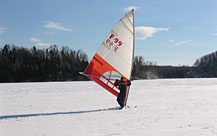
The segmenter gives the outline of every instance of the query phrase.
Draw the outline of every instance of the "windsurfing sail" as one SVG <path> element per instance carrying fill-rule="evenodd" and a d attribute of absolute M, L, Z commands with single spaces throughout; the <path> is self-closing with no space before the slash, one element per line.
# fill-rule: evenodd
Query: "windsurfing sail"
<path fill-rule="evenodd" d="M 135 32 L 134 25 L 134 10 L 132 10 L 120 19 L 119 21 L 114 27 L 102 43 L 100 47 L 92 59 L 90 63 L 87 67 L 83 74 L 87 76 L 94 81 L 107 90 L 113 94 L 113 95 L 118 96 L 119 92 L 119 88 L 114 85 L 115 79 L 120 79 L 120 77 L 124 77 L 127 80 L 131 80 L 131 74 L 133 65 L 134 51 Z M 129 87 L 128 87 L 126 96 L 125 100 L 125 104 L 126 106 L 129 91 Z"/>

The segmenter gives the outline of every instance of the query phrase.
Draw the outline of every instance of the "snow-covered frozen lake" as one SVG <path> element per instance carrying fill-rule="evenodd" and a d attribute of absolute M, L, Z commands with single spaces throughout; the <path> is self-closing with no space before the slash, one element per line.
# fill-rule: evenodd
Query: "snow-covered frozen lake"
<path fill-rule="evenodd" d="M 143 80 L 133 81 L 130 91 L 128 105 L 132 107 L 121 110 L 117 110 L 118 105 L 115 97 L 92 81 L 80 82 L 57 82 L 35 83 L 0 83 L 0 136 L 217 136 L 217 79 L 211 78 L 209 79 L 170 79 L 148 80 Z"/>

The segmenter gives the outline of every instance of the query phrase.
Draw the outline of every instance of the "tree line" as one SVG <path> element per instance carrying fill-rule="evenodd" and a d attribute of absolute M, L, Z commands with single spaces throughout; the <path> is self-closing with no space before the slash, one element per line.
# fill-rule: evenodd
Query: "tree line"
<path fill-rule="evenodd" d="M 144 58 L 141 56 L 136 56 L 134 60 L 134 66 L 132 76 L 133 74 L 133 79 L 147 79 L 166 78 L 204 78 L 217 77 L 217 51 L 214 52 L 201 57 L 196 60 L 192 67 L 190 66 L 177 66 L 179 67 L 173 66 L 159 66 L 155 65 L 158 63 L 154 62 L 144 61 Z"/>
<path fill-rule="evenodd" d="M 196 62 L 194 64 L 195 69 L 188 73 L 188 76 L 191 77 L 199 78 L 210 77 L 217 77 L 217 51 L 214 52 L 206 55 L 205 55 L 196 60 Z"/>
<path fill-rule="evenodd" d="M 51 46 L 47 49 L 36 49 L 36 47 L 33 47 L 30 49 L 22 47 L 18 47 L 14 45 L 7 45 L 0 49 L 0 82 L 11 82 L 46 81 L 56 81 L 79 80 L 88 80 L 87 78 L 79 74 L 80 71 L 84 71 L 88 63 L 88 56 L 81 50 L 77 50 L 77 51 L 69 49 L 68 47 L 63 47 L 60 51 L 56 45 Z"/>
<path fill-rule="evenodd" d="M 188 73 L 194 69 L 194 67 L 186 66 L 157 66 L 157 62 L 147 61 L 144 60 L 144 57 L 140 56 L 135 56 L 134 61 L 133 69 L 132 74 L 132 76 L 134 80 L 141 79 L 150 79 L 167 78 L 182 78 L 189 77 L 188 74 Z"/>
<path fill-rule="evenodd" d="M 47 81 L 67 81 L 86 80 L 90 80 L 84 76 L 79 74 L 79 72 L 84 71 L 89 63 L 87 54 L 80 50 L 75 51 L 66 46 L 65 46 L 60 49 L 55 45 L 51 46 L 46 49 L 37 49 L 35 46 L 30 49 L 13 45 L 6 44 L 3 48 L 0 48 L 0 82 L 24 82 Z M 142 79 L 172 78 L 179 78 L 210 77 L 217 77 L 217 51 L 210 54 L 205 55 L 195 61 L 193 67 L 187 66 L 181 66 L 177 67 L 173 66 L 157 66 L 157 62 L 147 61 L 146 62 L 142 56 L 135 56 L 133 64 L 132 77 L 133 80 Z"/>

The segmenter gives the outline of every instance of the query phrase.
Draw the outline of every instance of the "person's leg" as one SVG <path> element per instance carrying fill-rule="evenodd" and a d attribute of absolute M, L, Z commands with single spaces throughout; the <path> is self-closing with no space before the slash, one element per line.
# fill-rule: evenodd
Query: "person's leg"
<path fill-rule="evenodd" d="M 125 96 L 123 94 L 120 99 L 120 105 L 122 109 L 124 106 L 124 102 Z"/>
<path fill-rule="evenodd" d="M 121 107 L 121 99 L 118 95 L 117 100 L 118 103 Z"/>
<path fill-rule="evenodd" d="M 117 101 L 121 108 L 125 107 L 124 106 L 124 100 L 122 95 L 120 93 L 117 98 Z"/>

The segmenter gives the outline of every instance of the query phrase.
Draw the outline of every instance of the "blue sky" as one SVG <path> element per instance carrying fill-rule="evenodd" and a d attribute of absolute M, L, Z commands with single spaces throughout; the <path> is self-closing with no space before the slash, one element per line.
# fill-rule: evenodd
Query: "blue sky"
<path fill-rule="evenodd" d="M 56 44 L 60 48 L 63 46 L 67 46 L 74 50 L 81 49 L 88 54 L 90 60 L 105 38 L 113 27 L 126 12 L 133 7 L 135 10 L 135 22 L 136 30 L 135 55 L 143 56 L 147 61 L 156 61 L 158 65 L 192 65 L 196 59 L 206 54 L 213 52 L 217 50 L 217 0 L 0 0 L 0 47 L 2 47 L 6 44 L 12 44 L 29 48 L 36 46 L 39 48 L 47 48 L 52 44 Z"/>

